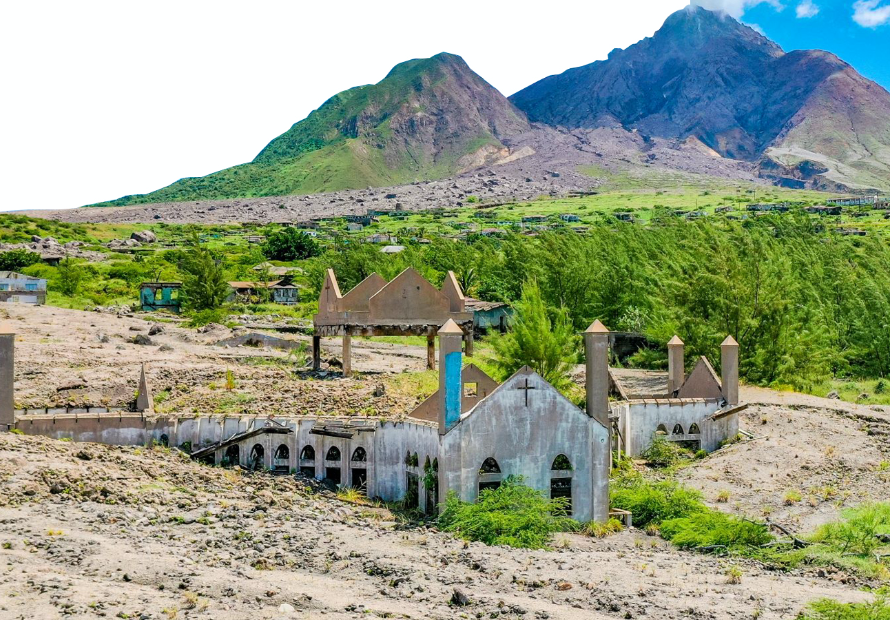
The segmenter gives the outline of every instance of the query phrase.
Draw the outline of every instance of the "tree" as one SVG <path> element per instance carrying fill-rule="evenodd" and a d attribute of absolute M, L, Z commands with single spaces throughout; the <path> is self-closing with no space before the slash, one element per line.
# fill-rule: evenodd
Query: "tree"
<path fill-rule="evenodd" d="M 0 253 L 0 271 L 19 271 L 24 268 L 37 263 L 41 259 L 40 254 L 23 249 L 15 249 Z"/>
<path fill-rule="evenodd" d="M 269 235 L 263 247 L 263 253 L 269 260 L 292 261 L 310 258 L 319 255 L 318 245 L 313 238 L 304 232 L 292 227 L 287 227 Z"/>
<path fill-rule="evenodd" d="M 75 263 L 69 256 L 60 261 L 58 266 L 59 284 L 60 292 L 69 297 L 76 295 L 79 290 L 83 275 L 81 267 Z"/>
<path fill-rule="evenodd" d="M 495 352 L 495 363 L 506 376 L 527 365 L 558 389 L 569 384 L 569 373 L 577 358 L 578 340 L 563 309 L 556 310 L 552 321 L 536 281 L 532 280 L 524 285 L 521 298 L 515 305 L 512 329 L 503 337 L 493 341 Z"/>
<path fill-rule="evenodd" d="M 224 277 L 223 262 L 221 258 L 217 258 L 209 249 L 200 245 L 197 237 L 193 237 L 190 249 L 185 253 L 180 268 L 184 275 L 182 288 L 183 304 L 184 308 L 195 311 L 208 310 L 219 308 L 224 303 L 230 292 L 230 288 Z"/>

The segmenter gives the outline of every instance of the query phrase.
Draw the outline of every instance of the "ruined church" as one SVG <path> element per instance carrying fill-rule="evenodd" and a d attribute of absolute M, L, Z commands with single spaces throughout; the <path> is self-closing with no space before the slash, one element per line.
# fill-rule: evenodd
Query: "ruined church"
<path fill-rule="evenodd" d="M 528 366 L 499 384 L 474 365 L 464 365 L 464 353 L 471 351 L 473 320 L 455 276 L 449 272 L 441 291 L 410 269 L 388 283 L 375 273 L 346 294 L 341 294 L 333 271 L 329 271 L 319 301 L 313 357 L 318 363 L 321 336 L 343 337 L 344 374 L 351 372 L 348 357 L 351 335 L 427 335 L 429 365 L 435 367 L 435 339 L 438 343 L 439 390 L 402 418 L 394 421 L 363 417 L 284 416 L 273 420 L 256 416 L 153 416 L 150 389 L 143 368 L 136 412 L 80 411 L 13 411 L 13 332 L 0 333 L 0 428 L 17 428 L 26 433 L 118 445 L 161 444 L 182 447 L 197 459 L 215 465 L 260 468 L 283 474 L 295 473 L 361 489 L 369 496 L 397 502 L 432 514 L 451 492 L 466 501 L 474 501 L 483 490 L 495 488 L 510 476 L 521 476 L 526 484 L 553 498 L 563 498 L 576 521 L 605 521 L 609 516 L 609 473 L 613 451 L 637 457 L 658 437 L 710 452 L 738 433 L 738 345 L 730 336 L 723 342 L 720 378 L 707 359 L 701 358 L 689 376 L 685 376 L 683 344 L 677 336 L 670 341 L 668 383 L 643 391 L 623 385 L 609 367 L 611 333 L 597 320 L 583 335 L 585 351 L 585 407 L 576 406 Z"/>

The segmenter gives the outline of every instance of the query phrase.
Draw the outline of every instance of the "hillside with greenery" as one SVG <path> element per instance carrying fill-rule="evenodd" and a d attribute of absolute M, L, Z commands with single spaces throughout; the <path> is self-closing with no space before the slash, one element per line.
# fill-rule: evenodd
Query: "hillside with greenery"
<path fill-rule="evenodd" d="M 399 64 L 379 83 L 350 89 L 334 96 L 307 117 L 270 142 L 252 162 L 226 169 L 204 177 L 182 179 L 153 193 L 127 196 L 94 206 L 118 206 L 130 204 L 206 199 L 245 198 L 263 196 L 301 194 L 407 183 L 419 179 L 444 178 L 462 170 L 461 158 L 488 146 L 503 147 L 499 139 L 528 128 L 525 120 L 502 95 L 473 72 L 459 56 L 442 53 L 431 58 L 412 60 Z"/>

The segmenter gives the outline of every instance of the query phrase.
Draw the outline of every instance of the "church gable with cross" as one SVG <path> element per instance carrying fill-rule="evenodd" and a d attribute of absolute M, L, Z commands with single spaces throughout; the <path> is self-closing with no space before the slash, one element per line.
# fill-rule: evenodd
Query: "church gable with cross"
<path fill-rule="evenodd" d="M 523 367 L 471 408 L 458 414 L 455 410 L 459 403 L 449 403 L 448 398 L 459 398 L 460 390 L 448 390 L 450 384 L 461 385 L 460 365 L 454 371 L 447 362 L 440 364 L 440 414 L 439 479 L 438 486 L 440 503 L 451 490 L 465 501 L 475 501 L 482 490 L 495 488 L 509 476 L 521 476 L 525 484 L 550 497 L 563 497 L 569 501 L 571 516 L 580 521 L 605 521 L 608 516 L 608 484 L 610 453 L 609 429 L 594 413 L 597 406 L 608 408 L 608 376 L 606 359 L 599 365 L 590 365 L 594 387 L 587 399 L 594 405 L 590 414 L 571 402 L 531 368 Z M 460 353 L 459 329 L 447 323 L 440 331 L 440 359 L 447 360 Z M 600 394 L 606 395 L 605 403 L 600 403 Z"/>

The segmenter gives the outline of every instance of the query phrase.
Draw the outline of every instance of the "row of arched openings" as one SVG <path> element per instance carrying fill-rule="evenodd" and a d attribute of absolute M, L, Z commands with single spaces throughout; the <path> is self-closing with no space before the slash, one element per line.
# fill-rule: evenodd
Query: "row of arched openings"
<path fill-rule="evenodd" d="M 352 486 L 366 492 L 367 480 L 367 453 L 364 447 L 357 447 L 352 454 L 351 460 Z M 332 445 L 325 454 L 324 477 L 335 484 L 342 484 L 341 461 L 342 455 L 340 449 Z M 313 446 L 307 445 L 302 448 L 300 455 L 300 471 L 304 476 L 315 478 L 315 462 L 316 454 Z"/>
<path fill-rule="evenodd" d="M 682 425 L 678 423 L 674 425 L 671 435 L 685 435 Z M 690 425 L 688 433 L 690 435 L 700 435 L 700 429 L 697 424 L 694 423 Z M 664 424 L 659 424 L 656 430 L 656 433 L 662 435 L 668 435 L 667 426 Z"/>

